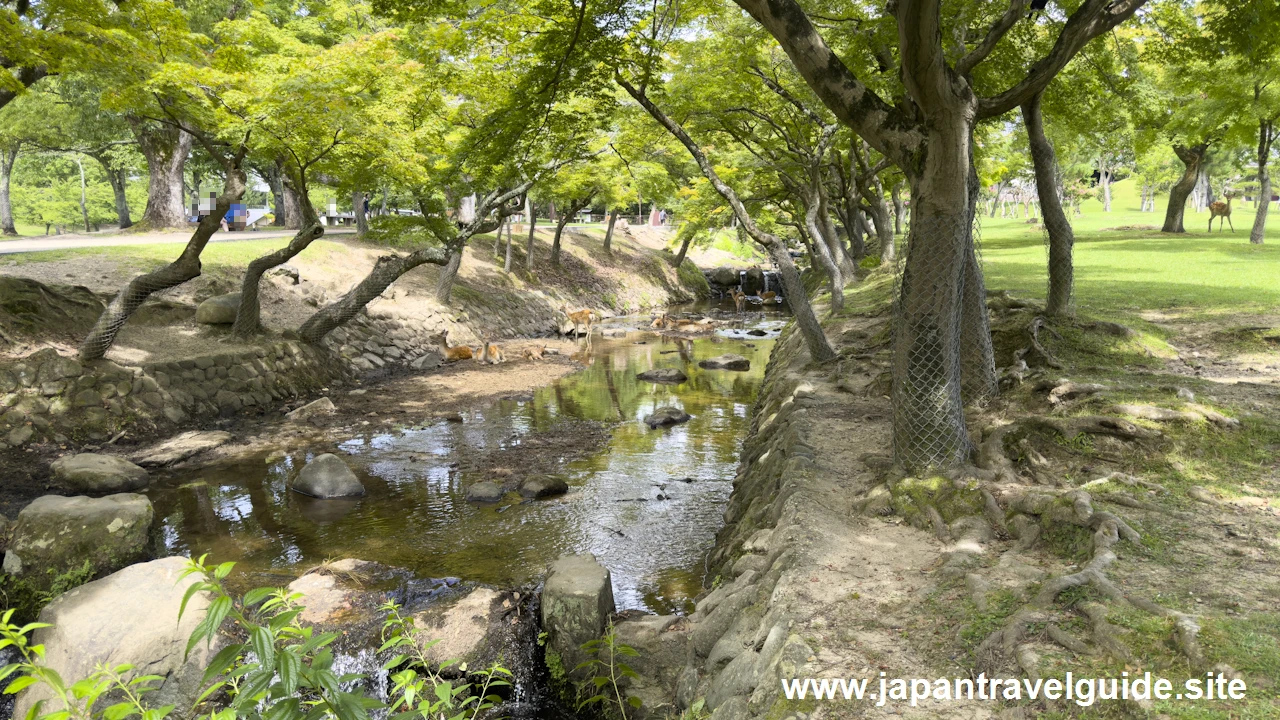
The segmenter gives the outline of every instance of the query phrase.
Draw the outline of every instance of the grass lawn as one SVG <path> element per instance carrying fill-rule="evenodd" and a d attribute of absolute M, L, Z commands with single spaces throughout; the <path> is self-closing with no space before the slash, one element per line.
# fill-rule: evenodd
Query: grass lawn
<path fill-rule="evenodd" d="M 1113 185 L 1113 211 L 1107 214 L 1098 200 L 1085 201 L 1082 215 L 1071 218 L 1075 231 L 1075 286 L 1078 308 L 1093 315 L 1131 315 L 1137 311 L 1153 309 L 1199 319 L 1238 313 L 1272 313 L 1280 311 L 1280 211 L 1273 202 L 1264 246 L 1251 245 L 1247 238 L 1256 210 L 1243 202 L 1233 204 L 1234 230 L 1207 232 L 1208 213 L 1186 212 L 1185 225 L 1193 231 L 1183 235 L 1160 234 L 1167 198 L 1158 198 L 1156 213 L 1139 213 L 1138 189 L 1132 180 Z M 1009 290 L 1018 296 L 1044 298 L 1046 288 L 1046 234 L 1041 224 L 1031 225 L 1022 220 L 982 217 L 980 235 L 988 288 Z M 1152 229 L 1112 229 L 1152 225 Z"/>

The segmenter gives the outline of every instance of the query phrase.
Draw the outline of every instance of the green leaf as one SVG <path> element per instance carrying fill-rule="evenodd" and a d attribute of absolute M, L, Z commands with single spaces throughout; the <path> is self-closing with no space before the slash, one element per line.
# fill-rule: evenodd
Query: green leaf
<path fill-rule="evenodd" d="M 34 676 L 23 676 L 16 679 L 5 688 L 4 694 L 15 694 L 32 685 L 36 684 L 37 680 Z"/>
<path fill-rule="evenodd" d="M 627 704 L 633 708 L 638 709 L 642 706 L 642 702 L 641 698 L 634 696 L 629 696 L 627 699 Z"/>
<path fill-rule="evenodd" d="M 243 644 L 232 644 L 221 649 L 210 661 L 204 673 L 201 681 L 202 685 L 225 672 L 240 656 L 245 647 Z"/>
<path fill-rule="evenodd" d="M 130 702 L 122 702 L 109 706 L 103 712 L 103 717 L 107 720 L 122 720 L 136 712 L 135 706 Z"/>
<path fill-rule="evenodd" d="M 249 591 L 243 596 L 242 603 L 245 607 L 250 607 L 259 603 L 263 600 L 272 595 L 276 590 L 269 587 L 260 587 Z"/>
<path fill-rule="evenodd" d="M 224 562 L 217 566 L 214 572 L 214 577 L 219 580 L 226 578 L 234 567 L 236 563 L 234 562 Z"/>
<path fill-rule="evenodd" d="M 303 660 L 291 650 L 284 650 L 279 653 L 277 660 L 277 669 L 286 694 L 293 694 L 297 688 Z"/>
<path fill-rule="evenodd" d="M 258 657 L 258 661 L 265 667 L 270 668 L 275 666 L 275 639 L 272 633 L 265 627 L 254 627 L 250 634 L 250 644 L 253 651 Z"/>

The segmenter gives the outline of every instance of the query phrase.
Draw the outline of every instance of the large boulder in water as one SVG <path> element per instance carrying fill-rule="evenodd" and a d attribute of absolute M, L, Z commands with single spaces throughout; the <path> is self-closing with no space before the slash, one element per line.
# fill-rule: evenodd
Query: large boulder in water
<path fill-rule="evenodd" d="M 720 369 L 740 371 L 745 371 L 750 369 L 750 360 L 738 354 L 727 354 L 703 360 L 699 362 L 699 366 L 705 369 Z"/>
<path fill-rule="evenodd" d="M 688 379 L 687 375 L 681 370 L 677 368 L 654 368 L 647 371 L 637 374 L 637 379 L 650 382 L 666 384 L 680 384 L 686 382 Z"/>
<path fill-rule="evenodd" d="M 303 468 L 291 487 L 295 491 L 312 497 L 324 499 L 328 498 L 361 496 L 365 493 L 365 489 L 356 476 L 340 458 L 330 453 L 326 453 L 316 457 Z"/>
<path fill-rule="evenodd" d="M 559 654 L 563 668 L 572 669 L 588 658 L 581 648 L 582 644 L 600 637 L 615 609 L 610 572 L 598 562 L 592 554 L 562 556 L 551 567 L 542 592 L 541 605 L 542 626 L 547 635 L 547 652 Z"/>
<path fill-rule="evenodd" d="M 200 303 L 197 308 L 195 319 L 197 323 L 214 325 L 223 324 L 233 324 L 237 315 L 242 296 L 237 292 L 212 297 Z"/>
<path fill-rule="evenodd" d="M 764 289 L 765 283 L 765 278 L 764 271 L 758 267 L 753 267 L 746 270 L 742 278 L 742 285 L 743 291 L 748 295 L 757 295 Z"/>
<path fill-rule="evenodd" d="M 464 663 L 468 671 L 480 670 L 504 659 L 511 649 L 512 618 L 507 617 L 520 614 L 520 592 L 502 591 L 482 586 L 468 587 L 464 586 L 450 592 L 428 605 L 426 609 L 413 616 L 414 625 L 419 630 L 418 639 L 424 646 L 424 655 L 437 667 L 454 660 L 446 670 L 451 673 L 459 672 Z"/>
<path fill-rule="evenodd" d="M 739 285 L 739 271 L 735 268 L 725 266 L 721 266 L 708 271 L 708 279 L 710 283 L 717 285 L 727 287 Z"/>
<path fill-rule="evenodd" d="M 144 495 L 121 493 L 100 498 L 48 496 L 38 498 L 20 512 L 16 520 L 3 564 L 4 572 L 23 578 L 38 588 L 48 589 L 58 575 L 81 568 L 87 561 L 94 575 L 109 573 L 147 558 L 150 554 L 149 533 L 154 514 L 151 503 Z"/>
<path fill-rule="evenodd" d="M 671 406 L 660 408 L 653 413 L 647 416 L 644 421 L 651 429 L 685 423 L 693 417 L 681 409 Z"/>
<path fill-rule="evenodd" d="M 145 489 L 149 484 L 149 476 L 146 470 L 125 459 L 116 456 L 91 453 L 81 453 L 62 457 L 52 463 L 51 467 L 54 477 L 79 492 L 102 493 L 113 493 L 128 492 Z"/>
<path fill-rule="evenodd" d="M 466 499 L 473 502 L 494 503 L 501 501 L 505 494 L 503 487 L 493 482 L 484 481 L 473 484 L 466 490 Z"/>
<path fill-rule="evenodd" d="M 33 643 L 45 645 L 45 664 L 70 683 L 90 675 L 98 664 L 113 666 L 126 663 L 134 665 L 131 676 L 158 675 L 161 679 L 158 690 L 144 696 L 151 707 L 171 704 L 188 709 L 199 695 L 203 670 L 219 647 L 198 643 L 184 659 L 188 638 L 205 615 L 211 600 L 206 593 L 196 593 L 188 602 L 180 620 L 179 611 L 186 589 L 201 578 L 197 576 L 180 577 L 188 560 L 176 556 L 130 566 L 101 579 L 67 591 L 44 608 L 38 619 L 53 626 L 35 630 Z M 14 717 L 24 717 L 35 702 L 53 697 L 43 685 L 34 685 L 18 697 Z"/>

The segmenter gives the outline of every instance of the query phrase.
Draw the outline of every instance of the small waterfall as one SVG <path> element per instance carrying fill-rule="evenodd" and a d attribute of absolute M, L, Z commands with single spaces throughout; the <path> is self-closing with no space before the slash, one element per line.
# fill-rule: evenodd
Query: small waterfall
<path fill-rule="evenodd" d="M 763 274 L 764 286 L 764 292 L 769 292 L 769 282 L 770 272 L 766 272 Z"/>
<path fill-rule="evenodd" d="M 744 292 L 746 274 L 746 270 L 739 270 L 739 277 L 738 292 Z"/>

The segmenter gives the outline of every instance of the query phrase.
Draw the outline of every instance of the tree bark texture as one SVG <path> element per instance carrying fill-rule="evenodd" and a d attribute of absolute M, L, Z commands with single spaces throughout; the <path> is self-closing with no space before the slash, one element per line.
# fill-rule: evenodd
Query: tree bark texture
<path fill-rule="evenodd" d="M 534 243 L 536 228 L 536 207 L 530 198 L 526 198 L 525 204 L 528 228 L 525 266 L 526 272 L 532 272 L 533 267 Z"/>
<path fill-rule="evenodd" d="M 1171 233 L 1186 233 L 1183 222 L 1187 198 L 1195 187 L 1202 171 L 1208 143 L 1201 143 L 1193 146 L 1174 145 L 1173 150 L 1185 166 L 1184 174 L 1171 188 L 1168 206 L 1162 232 Z"/>
<path fill-rule="evenodd" d="M 353 210 L 357 231 L 357 237 L 363 238 L 369 232 L 369 224 L 368 215 L 366 211 L 366 197 L 364 192 L 356 189 L 352 194 Z"/>
<path fill-rule="evenodd" d="M 590 204 L 594 197 L 594 193 L 583 198 L 571 201 L 567 210 L 558 220 L 551 250 L 551 263 L 556 267 L 560 266 L 562 235 L 564 228 L 582 210 Z"/>
<path fill-rule="evenodd" d="M 618 208 L 612 208 L 609 213 L 608 221 L 603 248 L 606 254 L 612 254 L 612 240 L 616 222 L 620 212 Z"/>
<path fill-rule="evenodd" d="M 1054 148 L 1045 134 L 1041 106 L 1041 94 L 1037 95 L 1023 107 L 1022 112 L 1028 135 L 1041 211 L 1049 242 L 1047 314 L 1053 317 L 1071 316 L 1074 312 L 1073 293 L 1073 256 L 1074 232 L 1060 202 L 1061 197 L 1057 183 L 1057 164 Z"/>
<path fill-rule="evenodd" d="M 1269 158 L 1276 134 L 1275 120 L 1265 120 L 1260 123 L 1257 163 L 1257 175 L 1259 183 L 1259 198 L 1256 212 L 1250 235 L 1250 243 L 1255 244 L 1263 244 L 1266 224 L 1272 193 L 1272 184 L 1268 164 Z"/>
<path fill-rule="evenodd" d="M 0 235 L 13 236 L 17 235 L 10 194 L 12 170 L 21 147 L 17 144 L 8 147 L 0 148 Z"/>
<path fill-rule="evenodd" d="M 178 128 L 146 122 L 136 118 L 130 120 L 131 127 L 148 166 L 148 199 L 140 224 L 147 229 L 182 228 L 187 226 L 187 214 L 183 192 L 183 171 L 194 141 L 193 136 Z"/>

